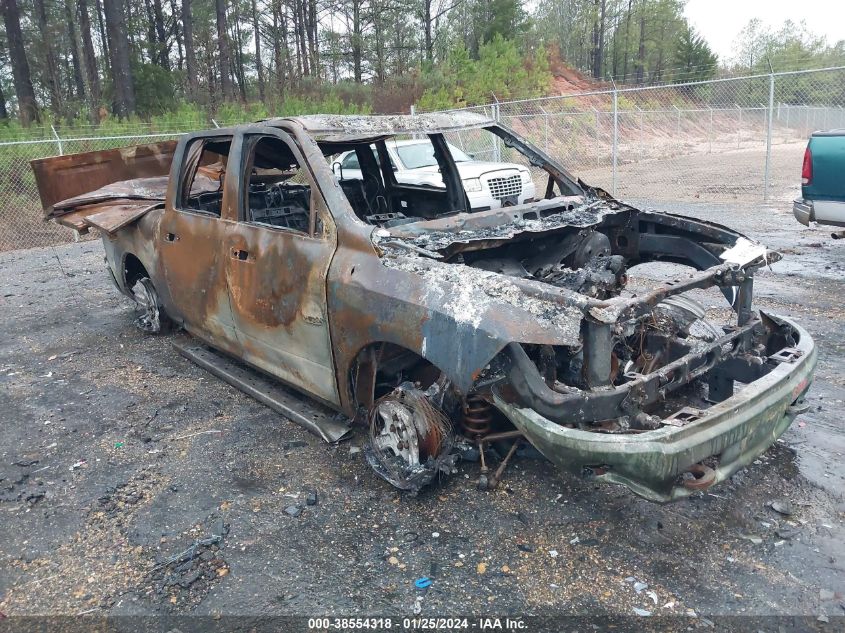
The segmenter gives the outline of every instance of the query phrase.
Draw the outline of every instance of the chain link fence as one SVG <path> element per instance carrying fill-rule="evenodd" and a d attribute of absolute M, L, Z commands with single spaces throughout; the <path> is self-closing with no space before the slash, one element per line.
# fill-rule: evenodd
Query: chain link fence
<path fill-rule="evenodd" d="M 642 206 L 665 201 L 677 202 L 764 203 L 787 206 L 799 191 L 801 163 L 807 137 L 816 129 L 845 128 L 845 67 L 651 87 L 607 89 L 563 96 L 495 103 L 469 109 L 503 122 L 558 159 L 577 177 Z M 102 129 L 75 128 L 72 134 L 49 128 L 39 130 L 43 138 L 32 140 L 34 130 L 28 130 L 29 140 L 0 141 L 0 251 L 52 245 L 75 240 L 72 230 L 44 222 L 30 159 L 175 139 L 182 133 L 219 124 L 212 120 L 153 130 L 150 126 L 136 125 L 109 129 L 114 134 L 101 137 Z M 451 134 L 448 140 L 480 160 L 519 161 L 519 156 L 486 133 L 466 132 Z M 537 191 L 545 190 L 545 173 L 533 168 Z"/>
<path fill-rule="evenodd" d="M 554 97 L 495 103 L 465 110 L 480 112 L 507 125 L 562 162 L 574 175 L 619 197 L 640 204 L 665 201 L 694 202 L 789 204 L 800 192 L 800 171 L 807 137 L 815 130 L 845 128 L 845 67 L 650 87 L 618 88 Z M 480 160 L 518 161 L 517 155 L 486 134 L 453 134 L 449 140 Z M 536 178 L 544 178 L 539 170 L 534 170 Z"/>
<path fill-rule="evenodd" d="M 150 124 L 138 123 L 104 126 L 77 125 L 71 130 L 61 130 L 51 126 L 5 131 L 0 142 L 0 251 L 49 246 L 81 239 L 90 239 L 96 235 L 81 238 L 71 230 L 51 222 L 45 222 L 30 161 L 41 158 L 165 141 L 178 138 L 181 134 L 198 130 L 237 124 L 242 121 L 230 121 L 220 122 L 213 119 L 190 121 L 155 127 Z"/>
<path fill-rule="evenodd" d="M 163 134 L 145 134 L 67 138 L 57 137 L 50 140 L 36 140 L 0 142 L 0 251 L 56 245 L 79 239 L 73 231 L 51 222 L 45 222 L 32 168 L 29 163 L 33 159 L 155 142 L 176 138 L 179 134 L 167 133 Z"/>

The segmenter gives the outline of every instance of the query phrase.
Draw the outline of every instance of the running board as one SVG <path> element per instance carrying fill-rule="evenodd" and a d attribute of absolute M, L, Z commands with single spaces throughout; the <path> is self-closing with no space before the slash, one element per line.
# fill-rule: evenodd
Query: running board
<path fill-rule="evenodd" d="M 337 442 L 345 438 L 351 431 L 351 427 L 336 420 L 337 413 L 294 392 L 272 379 L 246 367 L 226 356 L 194 341 L 185 341 L 175 340 L 172 344 L 180 354 L 217 377 L 330 443 Z"/>

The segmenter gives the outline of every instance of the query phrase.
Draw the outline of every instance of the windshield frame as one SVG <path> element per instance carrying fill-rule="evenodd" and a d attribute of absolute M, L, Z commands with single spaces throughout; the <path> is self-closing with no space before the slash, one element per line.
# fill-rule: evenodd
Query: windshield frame
<path fill-rule="evenodd" d="M 369 145 L 373 143 L 381 147 L 384 156 L 394 158 L 397 166 L 405 166 L 395 151 L 398 136 L 414 135 L 418 138 L 405 140 L 423 141 L 425 135 L 438 149 L 438 161 L 444 184 L 454 178 L 459 191 L 450 191 L 451 187 L 447 186 L 450 199 L 449 206 L 452 210 L 441 213 L 436 217 L 443 218 L 462 213 L 469 202 L 466 185 L 459 171 L 443 134 L 433 133 L 427 130 L 411 131 L 403 130 L 378 137 L 368 134 L 338 140 L 334 137 L 327 139 L 303 137 L 316 143 L 325 158 L 333 157 L 339 153 L 356 149 L 358 145 Z M 601 198 L 613 201 L 613 197 L 602 189 L 591 187 L 575 177 L 557 160 L 509 128 L 500 124 L 463 128 L 449 131 L 458 132 L 473 129 L 484 130 L 498 137 L 505 147 L 514 149 L 527 159 L 529 166 L 545 171 L 549 178 L 544 190 L 535 191 L 535 200 L 532 205 L 546 205 L 555 200 L 584 196 L 592 200 Z M 386 173 L 381 169 L 385 186 L 397 187 L 396 173 L 391 169 Z M 345 194 L 343 198 L 349 211 L 358 223 L 363 221 L 348 203 Z M 337 174 L 332 173 L 332 185 L 337 186 Z M 425 185 L 403 185 L 421 190 Z M 428 221 L 421 219 L 417 222 L 408 222 L 408 226 Z M 559 191 L 555 193 L 555 185 Z"/>

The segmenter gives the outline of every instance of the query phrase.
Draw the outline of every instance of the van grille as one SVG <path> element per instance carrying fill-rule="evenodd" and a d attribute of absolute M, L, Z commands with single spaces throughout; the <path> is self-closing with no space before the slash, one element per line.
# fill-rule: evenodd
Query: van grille
<path fill-rule="evenodd" d="M 492 197 L 498 200 L 508 197 L 521 194 L 523 188 L 521 175 L 517 174 L 512 176 L 500 177 L 492 177 L 487 180 L 489 189 Z"/>

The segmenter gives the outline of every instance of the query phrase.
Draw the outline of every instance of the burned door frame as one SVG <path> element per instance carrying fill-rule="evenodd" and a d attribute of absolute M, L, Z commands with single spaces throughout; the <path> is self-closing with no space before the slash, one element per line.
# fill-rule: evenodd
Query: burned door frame
<path fill-rule="evenodd" d="M 230 129 L 221 129 L 189 135 L 180 145 L 172 165 L 166 207 L 160 222 L 157 239 L 160 245 L 160 263 L 168 291 L 167 312 L 190 333 L 218 348 L 231 353 L 238 353 L 239 346 L 229 301 L 223 244 L 227 226 L 234 221 L 235 213 L 233 205 L 237 178 L 229 177 L 232 154 L 239 133 Z M 219 216 L 182 206 L 187 180 L 195 178 L 200 158 L 194 155 L 197 165 L 191 169 L 186 168 L 195 142 L 207 143 L 227 139 L 231 142 L 226 163 L 220 212 Z"/>
<path fill-rule="evenodd" d="M 327 301 L 327 275 L 337 244 L 336 229 L 325 198 L 309 163 L 291 135 L 279 128 L 248 129 L 237 138 L 230 159 L 238 167 L 237 190 L 233 205 L 236 221 L 229 224 L 225 238 L 226 261 L 225 269 L 233 318 L 241 348 L 241 356 L 247 362 L 333 406 L 340 404 L 336 380 Z M 308 232 L 250 222 L 247 217 L 248 166 L 253 148 L 263 138 L 274 138 L 282 141 L 290 149 L 311 189 Z"/>

